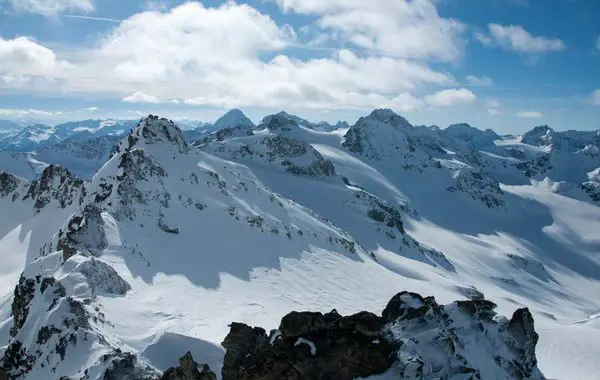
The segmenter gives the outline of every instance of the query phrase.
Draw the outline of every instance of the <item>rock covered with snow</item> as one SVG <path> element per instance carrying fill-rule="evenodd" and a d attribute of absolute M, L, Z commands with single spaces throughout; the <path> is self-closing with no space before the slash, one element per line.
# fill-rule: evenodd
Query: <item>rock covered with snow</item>
<path fill-rule="evenodd" d="M 213 127 L 217 130 L 228 128 L 243 126 L 252 128 L 256 125 L 239 109 L 234 109 L 229 111 L 221 117 L 214 122 Z"/>
<path fill-rule="evenodd" d="M 335 311 L 323 314 L 318 312 L 292 312 L 282 318 L 279 328 L 267 334 L 264 329 L 233 322 L 223 344 L 227 351 L 222 371 L 223 380 L 245 379 L 334 379 L 347 380 L 387 373 L 391 378 L 414 379 L 453 378 L 459 375 L 487 379 L 545 379 L 537 367 L 535 351 L 538 338 L 531 315 L 527 309 L 518 309 L 510 320 L 498 315 L 493 311 L 495 304 L 485 300 L 458 301 L 447 305 L 438 305 L 433 297 L 424 298 L 417 293 L 401 292 L 391 299 L 380 317 L 365 311 L 349 316 L 342 316 Z"/>
<path fill-rule="evenodd" d="M 390 159 L 394 158 L 409 161 L 413 161 L 417 158 L 426 158 L 424 157 L 414 157 L 418 155 L 414 140 L 410 137 L 408 133 L 412 127 L 408 121 L 395 113 L 391 110 L 387 109 L 380 109 L 372 112 L 369 116 L 360 118 L 347 132 L 344 137 L 345 139 L 342 146 L 354 153 L 359 154 L 371 159 L 378 160 Z"/>
<path fill-rule="evenodd" d="M 209 366 L 205 364 L 201 365 L 195 362 L 189 350 L 184 356 L 179 359 L 179 366 L 170 368 L 164 372 L 160 380 L 217 380 L 217 376 L 211 371 Z"/>
<path fill-rule="evenodd" d="M 392 340 L 399 343 L 398 360 L 393 367 L 393 373 L 397 373 L 400 378 L 413 379 L 448 378 L 461 374 L 484 379 L 545 379 L 537 366 L 535 350 L 538 340 L 531 314 L 527 308 L 517 310 L 509 320 L 494 313 L 495 303 L 485 300 L 458 301 L 444 306 L 436 303 L 432 296 L 424 298 L 414 293 L 402 292 L 391 299 L 383 313 L 383 317 L 390 323 L 387 327 Z"/>
<path fill-rule="evenodd" d="M 538 146 L 547 146 L 552 144 L 556 138 L 556 132 L 551 128 L 547 125 L 535 126 L 532 130 L 527 132 L 521 137 L 521 141 L 526 144 Z"/>
<path fill-rule="evenodd" d="M 494 141 L 501 140 L 501 137 L 493 131 L 489 129 L 483 131 L 473 127 L 466 123 L 461 123 L 459 124 L 453 124 L 440 131 L 441 135 L 448 139 L 455 140 L 461 140 L 470 144 L 475 147 L 489 146 L 494 144 Z"/>
<path fill-rule="evenodd" d="M 217 133 L 217 141 L 202 147 L 203 150 L 222 156 L 241 161 L 253 162 L 271 165 L 282 169 L 290 173 L 298 175 L 320 177 L 332 176 L 335 172 L 333 164 L 328 160 L 324 159 L 320 153 L 309 144 L 304 141 L 288 137 L 283 134 L 272 134 L 274 133 L 255 135 L 247 131 L 240 130 L 237 136 L 228 130 L 222 130 L 225 132 L 220 137 Z M 275 123 L 277 127 L 270 124 L 277 131 L 283 131 L 286 127 L 273 119 L 270 123 Z"/>
<path fill-rule="evenodd" d="M 502 207 L 506 204 L 502 198 L 504 194 L 499 185 L 499 183 L 489 176 L 486 172 L 469 169 L 460 169 L 455 176 L 455 184 L 447 188 L 449 192 L 460 191 L 467 194 L 473 199 L 481 201 L 490 208 L 498 208 Z"/>
<path fill-rule="evenodd" d="M 13 202 L 21 201 L 31 203 L 35 212 L 39 212 L 51 203 L 62 209 L 64 209 L 72 205 L 77 205 L 81 203 L 86 193 L 86 185 L 84 181 L 74 176 L 67 170 L 59 166 L 51 165 L 45 168 L 38 180 L 28 181 L 6 172 L 0 172 L 0 197 L 9 198 Z"/>

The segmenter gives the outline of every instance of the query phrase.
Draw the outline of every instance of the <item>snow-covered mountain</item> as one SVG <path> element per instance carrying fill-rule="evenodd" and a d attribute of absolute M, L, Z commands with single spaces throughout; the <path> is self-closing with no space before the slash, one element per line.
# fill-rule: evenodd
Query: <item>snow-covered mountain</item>
<path fill-rule="evenodd" d="M 258 125 L 259 128 L 270 123 L 270 119 L 275 117 L 288 120 L 293 123 L 303 127 L 317 131 L 330 132 L 339 129 L 349 128 L 348 122 L 339 122 L 334 125 L 328 123 L 323 121 L 318 123 L 314 123 L 299 117 L 295 115 L 291 115 L 284 111 L 283 111 L 273 115 L 266 116 Z"/>
<path fill-rule="evenodd" d="M 0 170 L 3 171 L 14 174 L 19 177 L 30 180 L 37 179 L 41 174 L 44 168 L 48 166 L 46 162 L 41 162 L 35 154 L 4 151 L 0 151 Z"/>
<path fill-rule="evenodd" d="M 326 132 L 282 113 L 266 117 L 257 127 L 247 124 L 225 126 L 192 145 L 171 121 L 151 116 L 141 121 L 87 183 L 56 165 L 46 167 L 36 182 L 3 171 L 0 178 L 0 243 L 0 290 L 0 365 L 14 379 L 157 379 L 189 372 L 194 360 L 210 364 L 200 379 L 281 379 L 281 372 L 329 378 L 430 379 L 435 378 L 532 379 L 594 379 L 599 369 L 595 357 L 600 350 L 599 314 L 600 264 L 598 260 L 600 208 L 589 199 L 580 200 L 557 189 L 557 183 L 570 183 L 568 178 L 541 178 L 546 173 L 562 177 L 565 172 L 547 168 L 547 161 L 583 156 L 593 165 L 593 149 L 550 149 L 526 139 L 508 139 L 461 124 L 447 128 L 413 127 L 406 119 L 389 110 L 376 110 L 350 126 Z M 75 148 L 66 141 L 64 163 L 75 150 L 83 161 L 99 162 L 107 149 Z M 598 170 L 591 170 L 588 179 L 598 181 Z M 347 359 L 343 371 L 331 366 Z M 271 334 L 250 325 L 274 328 Z"/>
<path fill-rule="evenodd" d="M 87 120 L 60 124 L 55 126 L 55 131 L 54 135 L 58 137 L 62 140 L 69 138 L 75 140 L 81 140 L 94 137 L 113 136 L 122 136 L 128 134 L 137 124 L 137 120 L 115 120 L 110 119 L 106 120 Z"/>
<path fill-rule="evenodd" d="M 67 168 L 75 175 L 84 179 L 91 179 L 97 170 L 101 168 L 116 150 L 118 145 L 122 138 L 121 136 L 105 135 L 105 136 L 83 139 L 71 137 L 61 141 L 56 144 L 43 146 L 37 149 L 35 158 L 49 164 L 55 164 Z"/>
<path fill-rule="evenodd" d="M 0 135 L 0 150 L 20 152 L 32 152 L 41 147 L 57 144 L 59 142 L 67 139 L 76 140 L 83 140 L 106 136 L 122 136 L 126 134 L 137 125 L 137 121 L 125 120 L 85 120 L 83 121 L 71 122 L 50 126 L 41 124 L 37 124 L 20 128 L 13 128 L 7 133 Z"/>
<path fill-rule="evenodd" d="M 2 150 L 20 152 L 29 152 L 34 150 L 39 146 L 46 144 L 52 144 L 60 141 L 60 137 L 54 135 L 55 130 L 53 127 L 41 124 L 34 124 L 36 125 L 27 126 L 13 133 L 1 137 L 0 144 L 0 149 Z"/>
<path fill-rule="evenodd" d="M 191 130 L 187 130 L 183 131 L 184 136 L 188 142 L 193 142 L 201 140 L 217 132 L 217 131 L 229 128 L 244 127 L 253 128 L 255 125 L 240 109 L 234 109 L 227 112 L 213 123 L 205 123 Z"/>
<path fill-rule="evenodd" d="M 13 134 L 17 132 L 24 127 L 14 121 L 8 120 L 0 119 L 0 138 L 7 135 Z"/>

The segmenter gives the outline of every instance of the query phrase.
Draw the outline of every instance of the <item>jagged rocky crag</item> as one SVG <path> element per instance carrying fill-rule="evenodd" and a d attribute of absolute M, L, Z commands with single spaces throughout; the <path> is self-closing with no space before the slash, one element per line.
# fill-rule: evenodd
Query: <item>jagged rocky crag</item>
<path fill-rule="evenodd" d="M 223 380 L 332 379 L 349 380 L 387 373 L 391 378 L 406 379 L 448 379 L 452 378 L 471 379 L 545 379 L 537 367 L 535 352 L 538 336 L 534 328 L 532 316 L 527 309 L 518 309 L 509 320 L 494 313 L 495 304 L 486 300 L 458 301 L 448 305 L 438 305 L 432 297 L 423 298 L 417 293 L 401 292 L 392 298 L 380 316 L 365 311 L 349 316 L 341 316 L 335 310 L 324 314 L 316 312 L 293 312 L 282 318 L 279 328 L 267 334 L 264 329 L 239 323 L 231 324 L 229 333 L 222 344 L 227 349 L 221 374 Z M 189 353 L 182 358 L 180 367 L 170 369 L 163 375 L 162 380 L 203 379 L 215 379 L 216 375 L 206 366 L 197 366 Z"/>

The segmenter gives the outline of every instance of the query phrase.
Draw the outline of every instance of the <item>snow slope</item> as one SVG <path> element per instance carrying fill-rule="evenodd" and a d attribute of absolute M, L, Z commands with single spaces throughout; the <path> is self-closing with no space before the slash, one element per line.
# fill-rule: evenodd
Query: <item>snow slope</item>
<path fill-rule="evenodd" d="M 44 379 L 64 376 L 97 378 L 116 363 L 130 363 L 136 374 L 154 374 L 172 365 L 189 349 L 197 360 L 218 369 L 223 362 L 222 342 L 232 321 L 261 326 L 275 326 L 290 310 L 338 311 L 342 314 L 382 309 L 392 296 L 403 289 L 434 296 L 444 305 L 456 299 L 484 296 L 497 304 L 499 313 L 507 315 L 525 305 L 532 311 L 540 338 L 537 350 L 540 370 L 550 379 L 594 379 L 600 368 L 591 355 L 600 351 L 599 301 L 596 296 L 600 288 L 600 239 L 600 208 L 592 203 L 562 195 L 551 180 L 532 180 L 516 165 L 547 154 L 545 150 L 519 141 L 503 144 L 488 132 L 461 127 L 458 133 L 414 126 L 390 110 L 376 110 L 350 127 L 329 132 L 310 128 L 281 113 L 265 119 L 255 131 L 232 128 L 205 141 L 197 148 L 187 144 L 181 131 L 168 120 L 149 117 L 119 144 L 118 150 L 86 184 L 51 166 L 37 185 L 7 174 L 0 178 L 0 201 L 11 217 L 0 217 L 0 258 L 9 264 L 0 271 L 4 293 L 0 295 L 0 337 L 5 354 L 26 350 L 18 356 L 26 363 L 10 367 L 24 379 Z M 510 149 L 526 146 L 531 148 L 519 159 Z M 477 362 L 476 349 L 467 353 Z M 587 179 L 597 180 L 593 170 Z"/>

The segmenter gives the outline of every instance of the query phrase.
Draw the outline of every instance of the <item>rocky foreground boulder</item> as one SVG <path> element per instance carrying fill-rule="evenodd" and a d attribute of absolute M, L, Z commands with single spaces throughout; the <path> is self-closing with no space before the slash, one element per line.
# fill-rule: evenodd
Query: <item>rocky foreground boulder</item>
<path fill-rule="evenodd" d="M 433 297 L 424 298 L 415 293 L 401 292 L 392 298 L 380 316 L 365 311 L 343 317 L 334 310 L 325 314 L 317 312 L 292 312 L 282 318 L 279 328 L 268 333 L 262 328 L 232 322 L 230 331 L 222 344 L 226 351 L 222 373 L 222 380 L 271 380 L 330 379 L 349 380 L 387 373 L 393 378 L 410 379 L 545 379 L 537 366 L 535 350 L 538 339 L 532 315 L 526 308 L 516 310 L 510 320 L 495 313 L 495 303 L 484 299 L 459 301 L 446 305 L 438 305 Z M 198 365 L 188 352 L 180 361 L 180 367 L 168 369 L 160 380 L 216 380 L 216 375 L 205 365 Z"/>

